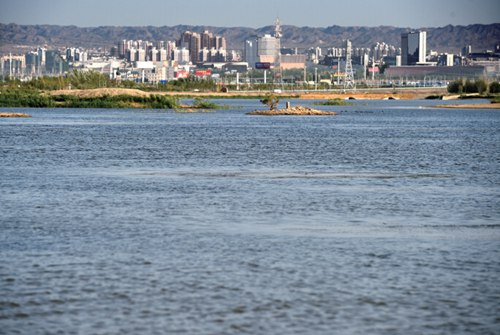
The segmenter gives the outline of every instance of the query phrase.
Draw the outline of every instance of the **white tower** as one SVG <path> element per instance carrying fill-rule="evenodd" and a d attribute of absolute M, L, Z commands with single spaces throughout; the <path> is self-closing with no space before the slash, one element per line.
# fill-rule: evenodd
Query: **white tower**
<path fill-rule="evenodd" d="M 281 42 L 280 40 L 282 36 L 282 32 L 281 25 L 279 17 L 277 17 L 275 21 L 275 32 L 276 46 L 278 55 L 277 64 L 278 70 L 276 74 L 278 78 L 278 82 L 282 82 L 282 77 L 281 56 Z"/>

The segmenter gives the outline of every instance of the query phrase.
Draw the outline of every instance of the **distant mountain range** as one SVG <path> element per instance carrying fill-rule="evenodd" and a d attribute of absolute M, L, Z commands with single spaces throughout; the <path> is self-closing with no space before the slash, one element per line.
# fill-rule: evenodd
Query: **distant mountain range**
<path fill-rule="evenodd" d="M 108 48 L 117 45 L 117 42 L 124 39 L 157 41 L 162 40 L 177 40 L 183 31 L 191 31 L 200 32 L 207 30 L 226 38 L 229 49 L 243 49 L 244 41 L 249 37 L 273 32 L 274 26 L 268 26 L 256 29 L 241 27 L 223 27 L 179 25 L 170 27 L 166 26 L 158 27 L 149 26 L 141 27 L 122 27 L 106 26 L 86 28 L 71 26 L 0 24 L 0 53 L 4 54 L 11 51 L 21 51 L 34 47 L 46 45 L 51 48 L 68 46 L 75 47 L 91 48 L 95 47 Z M 372 27 L 350 27 L 332 26 L 324 28 L 300 27 L 285 25 L 283 31 L 282 46 L 302 48 L 315 47 L 341 47 L 343 40 L 350 39 L 355 47 L 370 47 L 378 42 L 384 42 L 400 48 L 401 34 L 415 29 L 386 26 Z M 488 49 L 493 49 L 495 45 L 500 44 L 500 23 L 485 25 L 477 24 L 465 26 L 454 26 L 450 25 L 436 28 L 419 28 L 427 32 L 427 48 L 441 52 L 459 52 L 461 48 L 467 45 L 471 45 L 473 51 L 478 52 Z"/>

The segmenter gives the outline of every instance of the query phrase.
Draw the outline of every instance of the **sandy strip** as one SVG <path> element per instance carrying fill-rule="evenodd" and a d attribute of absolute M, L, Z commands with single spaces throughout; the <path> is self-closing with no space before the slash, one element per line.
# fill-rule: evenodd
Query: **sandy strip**
<path fill-rule="evenodd" d="M 432 106 L 432 107 L 436 108 L 465 109 L 500 109 L 500 103 L 482 103 L 480 104 L 460 104 L 440 105 Z"/>
<path fill-rule="evenodd" d="M 0 117 L 31 117 L 31 115 L 24 113 L 16 113 L 6 112 L 2 112 L 1 114 L 0 112 Z"/>

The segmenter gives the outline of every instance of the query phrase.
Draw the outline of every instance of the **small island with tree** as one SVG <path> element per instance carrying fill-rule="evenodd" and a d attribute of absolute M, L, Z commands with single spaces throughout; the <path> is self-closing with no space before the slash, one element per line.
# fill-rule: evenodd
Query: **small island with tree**
<path fill-rule="evenodd" d="M 324 116 L 329 115 L 336 115 L 337 113 L 333 112 L 329 112 L 323 111 L 301 106 L 291 107 L 288 102 L 285 109 L 278 109 L 279 98 L 274 94 L 269 94 L 264 98 L 259 101 L 270 108 L 267 110 L 259 110 L 252 112 L 248 113 L 248 115 L 266 115 L 270 116 L 279 115 L 320 115 Z"/>

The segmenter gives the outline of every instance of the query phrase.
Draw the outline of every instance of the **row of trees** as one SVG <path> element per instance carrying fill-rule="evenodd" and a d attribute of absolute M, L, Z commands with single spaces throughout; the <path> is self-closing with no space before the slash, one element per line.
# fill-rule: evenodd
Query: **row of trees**
<path fill-rule="evenodd" d="M 465 80 L 456 80 L 452 82 L 448 85 L 448 92 L 451 93 L 459 94 L 476 93 L 483 94 L 487 93 L 494 94 L 500 93 L 500 82 L 492 82 L 488 85 L 485 80 L 479 79 L 472 81 L 467 79 Z"/>
<path fill-rule="evenodd" d="M 216 83 L 210 79 L 193 77 L 183 78 L 154 86 L 150 84 L 144 84 L 126 80 L 124 81 L 111 80 L 107 76 L 95 71 L 79 71 L 76 70 L 64 76 L 52 77 L 54 76 L 46 76 L 37 78 L 24 82 L 17 79 L 11 79 L 7 77 L 4 82 L 4 86 L 29 89 L 46 90 L 57 90 L 70 88 L 75 89 L 112 88 L 135 88 L 145 90 L 172 91 L 187 91 L 197 89 L 201 91 L 213 91 L 217 89 Z"/>
<path fill-rule="evenodd" d="M 9 77 L 5 78 L 3 86 L 7 86 L 7 88 L 17 88 L 41 90 L 56 90 L 69 88 L 69 87 L 77 89 L 87 89 L 105 87 L 118 87 L 118 83 L 111 80 L 101 73 L 94 71 L 89 71 L 85 72 L 76 70 L 64 76 L 46 76 L 34 78 L 28 81 L 21 81 L 18 79 L 10 79 Z"/>

